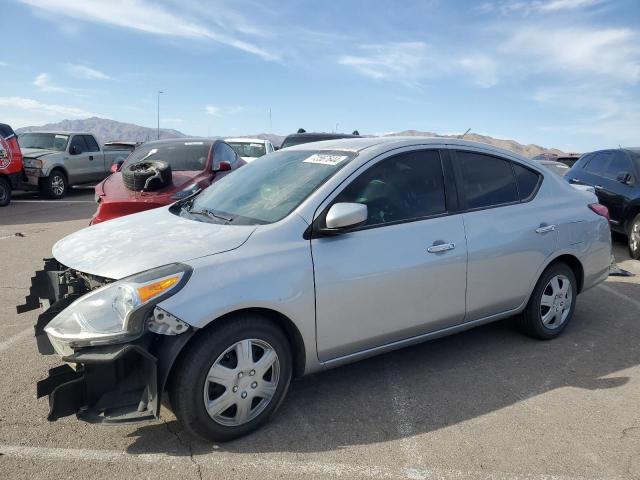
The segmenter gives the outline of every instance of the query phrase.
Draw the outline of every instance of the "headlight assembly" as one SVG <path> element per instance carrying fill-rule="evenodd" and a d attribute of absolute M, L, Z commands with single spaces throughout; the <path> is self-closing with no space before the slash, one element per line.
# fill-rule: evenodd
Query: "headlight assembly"
<path fill-rule="evenodd" d="M 73 348 L 77 347 L 125 342 L 136 338 L 144 333 L 146 324 L 156 304 L 178 292 L 187 282 L 192 270 L 189 266 L 181 264 L 173 264 L 140 273 L 97 289 L 79 298 L 60 313 L 44 328 L 54 345 L 58 344 Z"/>

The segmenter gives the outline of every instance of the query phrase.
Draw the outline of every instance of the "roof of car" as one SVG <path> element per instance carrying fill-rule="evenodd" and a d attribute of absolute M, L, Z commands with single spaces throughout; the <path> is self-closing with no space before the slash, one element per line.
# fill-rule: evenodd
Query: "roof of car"
<path fill-rule="evenodd" d="M 29 133 L 33 133 L 40 134 L 40 133 L 45 134 L 68 135 L 66 136 L 75 135 L 93 135 L 92 133 L 83 131 L 56 131 L 50 130 L 52 131 L 46 130 L 48 131 L 37 131 L 21 132 L 20 135 Z"/>
<path fill-rule="evenodd" d="M 358 137 L 320 141 L 312 144 L 303 144 L 287 147 L 287 150 L 337 150 L 354 151 L 359 152 L 369 148 L 383 146 L 387 147 L 392 146 L 398 148 L 406 146 L 435 144 L 433 145 L 453 145 L 464 147 L 477 148 L 524 160 L 528 163 L 532 161 L 511 151 L 488 144 L 460 139 L 440 137 L 396 136 L 390 136 L 388 137 Z"/>
<path fill-rule="evenodd" d="M 225 138 L 224 141 L 231 142 L 253 143 L 266 143 L 268 140 L 257 138 L 252 138 L 240 137 L 238 138 Z"/>
<path fill-rule="evenodd" d="M 223 141 L 219 139 L 215 139 L 196 137 L 183 137 L 179 138 L 164 139 L 149 141 L 144 143 L 145 146 L 151 144 L 156 145 L 165 144 L 169 144 L 176 143 L 174 144 L 185 143 L 202 143 L 211 144 L 217 141 Z"/>

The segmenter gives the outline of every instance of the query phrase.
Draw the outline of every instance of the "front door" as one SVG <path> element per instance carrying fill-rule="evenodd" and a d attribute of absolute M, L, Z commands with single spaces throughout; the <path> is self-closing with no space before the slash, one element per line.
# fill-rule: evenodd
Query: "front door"
<path fill-rule="evenodd" d="M 65 164 L 69 177 L 69 184 L 75 184 L 86 183 L 92 181 L 94 175 L 91 157 L 93 159 L 94 154 L 89 151 L 83 135 L 74 135 L 70 141 L 69 150 L 69 157 L 65 160 Z"/>
<path fill-rule="evenodd" d="M 355 202 L 367 205 L 368 219 L 365 225 L 338 236 L 315 238 L 311 242 L 315 276 L 317 341 L 318 354 L 321 362 L 464 322 L 467 250 L 462 215 L 448 215 L 445 199 L 445 185 L 441 158 L 437 149 L 411 151 L 377 161 L 356 177 L 332 202 Z"/>

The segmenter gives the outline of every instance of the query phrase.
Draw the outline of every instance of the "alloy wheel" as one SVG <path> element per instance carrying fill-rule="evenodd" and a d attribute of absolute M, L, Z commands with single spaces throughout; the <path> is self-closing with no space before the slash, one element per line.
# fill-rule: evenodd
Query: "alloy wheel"
<path fill-rule="evenodd" d="M 268 406 L 276 391 L 280 375 L 280 361 L 274 348 L 267 342 L 257 339 L 244 339 L 227 348 L 216 360 L 211 367 L 204 383 L 204 405 L 208 414 L 216 423 L 226 426 L 237 426 L 245 424 L 256 418 Z"/>
<path fill-rule="evenodd" d="M 544 290 L 541 298 L 540 307 L 540 314 L 542 322 L 546 328 L 554 330 L 560 327 L 567 319 L 570 313 L 573 299 L 572 285 L 567 276 L 560 274 L 551 278 Z"/>
<path fill-rule="evenodd" d="M 64 179 L 59 175 L 54 175 L 51 180 L 51 189 L 55 196 L 61 196 L 64 192 L 65 186 Z"/>

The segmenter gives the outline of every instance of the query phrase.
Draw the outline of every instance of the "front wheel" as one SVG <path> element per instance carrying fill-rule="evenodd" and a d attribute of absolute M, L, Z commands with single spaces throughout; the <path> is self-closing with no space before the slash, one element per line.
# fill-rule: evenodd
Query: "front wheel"
<path fill-rule="evenodd" d="M 630 222 L 628 236 L 628 245 L 631 258 L 638 260 L 640 259 L 640 213 Z"/>
<path fill-rule="evenodd" d="M 279 328 L 260 316 L 246 315 L 235 319 L 219 327 L 205 331 L 190 345 L 185 355 L 175 367 L 169 391 L 171 406 L 177 418 L 187 430 L 211 441 L 228 441 L 244 435 L 263 425 L 274 413 L 286 394 L 292 374 L 291 351 L 286 337 Z"/>
<path fill-rule="evenodd" d="M 577 286 L 575 276 L 571 268 L 564 263 L 557 263 L 548 267 L 539 279 L 527 305 L 520 317 L 520 328 L 527 334 L 535 338 L 546 340 L 554 338 L 561 334 L 571 320 L 575 308 L 577 293 Z"/>
<path fill-rule="evenodd" d="M 0 177 L 0 207 L 6 206 L 10 203 L 12 190 L 10 182 L 5 178 Z"/>
<path fill-rule="evenodd" d="M 65 174 L 59 170 L 53 170 L 48 177 L 41 179 L 41 184 L 40 186 L 41 192 L 45 197 L 53 199 L 60 199 L 65 196 L 67 189 L 67 179 Z"/>

